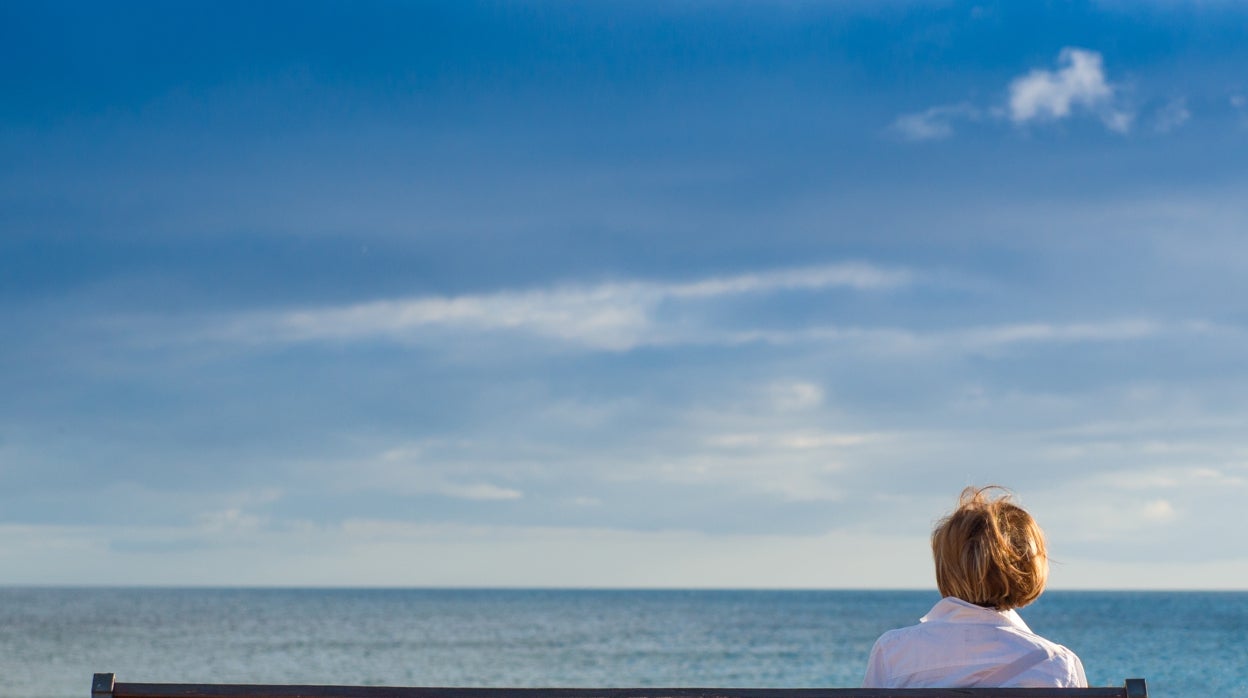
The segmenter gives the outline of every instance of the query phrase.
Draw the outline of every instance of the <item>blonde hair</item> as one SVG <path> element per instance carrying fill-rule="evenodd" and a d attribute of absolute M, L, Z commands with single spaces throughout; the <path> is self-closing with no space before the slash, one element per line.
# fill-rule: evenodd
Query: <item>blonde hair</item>
<path fill-rule="evenodd" d="M 968 487 L 960 495 L 958 507 L 936 525 L 931 538 L 938 590 L 944 597 L 952 596 L 977 605 L 1003 610 L 1023 607 L 1038 598 L 1044 590 L 1048 574 L 1048 562 L 1043 532 L 1035 521 L 1025 510 L 1013 503 L 1010 492 L 998 485 L 980 488 Z"/>

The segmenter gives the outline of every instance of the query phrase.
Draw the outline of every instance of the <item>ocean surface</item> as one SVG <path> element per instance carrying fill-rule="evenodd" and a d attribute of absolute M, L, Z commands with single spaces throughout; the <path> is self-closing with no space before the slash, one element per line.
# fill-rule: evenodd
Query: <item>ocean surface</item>
<path fill-rule="evenodd" d="M 669 686 L 810 687 L 859 685 L 872 641 L 885 630 L 916 622 L 938 598 L 934 592 L 870 591 L 293 590 L 223 589 L 0 589 L 0 695 L 27 698 L 87 698 L 92 672 L 116 672 L 119 681 L 297 683 L 451 686 Z M 1248 698 L 1248 592 L 1050 592 L 1021 613 L 1035 631 L 1076 651 L 1093 685 L 1118 685 L 1127 677 L 1144 677 L 1153 697 L 1207 696 Z"/>

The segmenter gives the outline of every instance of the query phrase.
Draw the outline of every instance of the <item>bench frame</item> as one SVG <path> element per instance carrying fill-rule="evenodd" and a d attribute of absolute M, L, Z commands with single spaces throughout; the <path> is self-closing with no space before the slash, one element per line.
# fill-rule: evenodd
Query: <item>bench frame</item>
<path fill-rule="evenodd" d="M 92 683 L 92 698 L 1148 698 L 1145 679 L 1128 679 L 1119 687 L 1063 688 L 917 688 L 895 689 L 857 688 L 650 688 L 486 688 L 307 685 L 136 683 L 117 683 L 113 673 L 96 673 Z"/>

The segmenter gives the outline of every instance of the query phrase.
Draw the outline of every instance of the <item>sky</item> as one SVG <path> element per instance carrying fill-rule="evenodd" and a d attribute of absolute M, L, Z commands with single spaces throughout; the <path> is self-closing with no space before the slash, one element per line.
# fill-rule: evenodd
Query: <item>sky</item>
<path fill-rule="evenodd" d="M 692 2 L 456 2 L 0 3 L 0 585 L 135 585 L 932 588 L 928 533 L 967 485 L 1007 485 L 1048 532 L 1053 589 L 1248 589 L 1248 305 L 1248 7 L 1232 2 Z"/>

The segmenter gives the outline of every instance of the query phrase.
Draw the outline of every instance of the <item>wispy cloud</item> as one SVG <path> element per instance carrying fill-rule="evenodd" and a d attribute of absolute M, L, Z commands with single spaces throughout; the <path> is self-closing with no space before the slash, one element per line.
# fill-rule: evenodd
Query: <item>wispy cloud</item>
<path fill-rule="evenodd" d="M 1098 487 L 1122 491 L 1173 491 L 1177 489 L 1186 489 L 1196 492 L 1213 488 L 1224 490 L 1248 487 L 1248 478 L 1237 474 L 1231 468 L 1206 465 L 1183 465 L 1153 468 L 1144 470 L 1114 471 L 1092 478 Z M 1162 448 L 1180 462 L 1216 462 L 1220 456 L 1224 457 L 1230 449 L 1221 444 L 1213 447 L 1191 441 L 1181 441 L 1146 444 L 1142 446 L 1128 443 L 1114 445 L 1119 449 L 1142 455 L 1154 454 Z"/>
<path fill-rule="evenodd" d="M 655 313 L 666 302 L 709 300 L 740 295 L 843 288 L 864 291 L 895 289 L 912 283 L 913 275 L 906 270 L 853 263 L 777 270 L 670 283 L 640 281 L 455 296 L 430 296 L 382 300 L 356 304 L 252 315 L 229 321 L 208 334 L 218 339 L 243 342 L 303 342 L 308 341 L 386 339 L 404 341 L 436 328 L 466 331 L 516 331 L 598 349 L 624 351 L 640 345 L 680 341 L 656 326 Z"/>
<path fill-rule="evenodd" d="M 1170 101 L 1155 113 L 1153 120 L 1153 128 L 1158 133 L 1168 133 L 1180 127 L 1190 119 L 1191 115 L 1185 98 L 1177 98 Z"/>
<path fill-rule="evenodd" d="M 517 470 L 513 460 L 506 468 L 474 462 L 473 457 L 482 455 L 471 442 L 457 443 L 434 439 L 390 448 L 381 453 L 343 461 L 306 465 L 305 469 L 331 486 L 334 491 L 347 492 L 355 491 L 384 492 L 405 496 L 432 495 L 454 499 L 478 501 L 506 501 L 523 499 L 525 493 L 517 488 L 497 484 L 494 480 L 503 472 Z"/>
<path fill-rule="evenodd" d="M 1236 93 L 1231 95 L 1228 99 L 1229 104 L 1241 121 L 1241 124 L 1248 123 L 1248 96 L 1240 93 Z"/>
<path fill-rule="evenodd" d="M 1121 133 L 1129 131 L 1134 117 L 1132 113 L 1115 105 L 1115 88 L 1107 81 L 1100 52 L 1067 46 L 1059 53 L 1057 70 L 1036 69 L 1010 82 L 1008 107 L 1010 120 L 1019 125 L 1064 119 L 1081 110 L 1094 114 L 1111 130 Z"/>
<path fill-rule="evenodd" d="M 988 348 L 1028 342 L 1046 342 L 1061 343 L 1123 341 L 1141 339 L 1157 335 L 1164 329 L 1155 322 L 1143 320 L 1116 320 L 1103 323 L 1068 323 L 1062 324 L 1040 323 L 1011 324 L 981 328 L 975 328 L 950 334 L 949 338 L 955 343 L 970 348 Z"/>
<path fill-rule="evenodd" d="M 1030 343 L 1072 343 L 1138 340 L 1173 332 L 1196 332 L 1210 329 L 1205 324 L 1165 325 L 1148 319 L 1113 318 L 1095 322 L 1028 322 L 917 331 L 905 327 L 813 324 L 789 327 L 765 328 L 725 324 L 700 308 L 698 302 L 728 300 L 747 294 L 773 294 L 798 290 L 823 291 L 838 288 L 871 291 L 904 288 L 920 276 L 911 271 L 856 264 L 771 271 L 669 283 L 638 281 L 453 296 L 425 296 L 281 312 L 253 313 L 217 322 L 210 329 L 193 332 L 194 337 L 244 344 L 377 341 L 416 342 L 462 334 L 515 332 L 562 345 L 601 351 L 626 351 L 645 346 L 774 344 L 816 343 L 850 345 L 899 355 L 935 350 L 976 351 Z M 807 385 L 784 397 L 796 403 L 820 400 L 820 395 Z M 677 320 L 666 313 L 684 303 Z"/>
<path fill-rule="evenodd" d="M 1179 325 L 1164 325 L 1150 320 L 1132 319 L 1115 319 L 1097 323 L 1009 323 L 985 326 L 975 326 L 923 332 L 897 327 L 810 327 L 792 330 L 765 330 L 725 331 L 716 336 L 725 343 L 747 343 L 756 342 L 781 345 L 808 342 L 835 344 L 852 344 L 869 350 L 891 354 L 908 354 L 941 350 L 960 352 L 992 350 L 1018 345 L 1042 343 L 1089 343 L 1142 340 L 1168 333 L 1200 333 L 1212 329 L 1203 323 L 1190 323 Z"/>
<path fill-rule="evenodd" d="M 892 131 L 904 139 L 910 141 L 926 141 L 947 139 L 954 134 L 954 122 L 960 120 L 977 120 L 981 112 L 967 103 L 960 104 L 936 106 L 920 112 L 898 116 L 891 126 Z"/>
<path fill-rule="evenodd" d="M 805 411 L 819 407 L 823 402 L 825 397 L 823 389 L 819 385 L 808 382 L 787 382 L 774 384 L 768 387 L 766 392 L 770 405 L 778 411 L 793 412 Z"/>
<path fill-rule="evenodd" d="M 872 290 L 894 288 L 913 282 L 913 275 L 905 270 L 884 268 L 866 264 L 852 263 L 823 266 L 776 270 L 725 277 L 718 277 L 686 283 L 666 285 L 639 283 L 632 286 L 658 296 L 687 297 L 709 297 L 748 293 L 761 293 L 774 291 L 844 287 L 859 290 Z"/>

